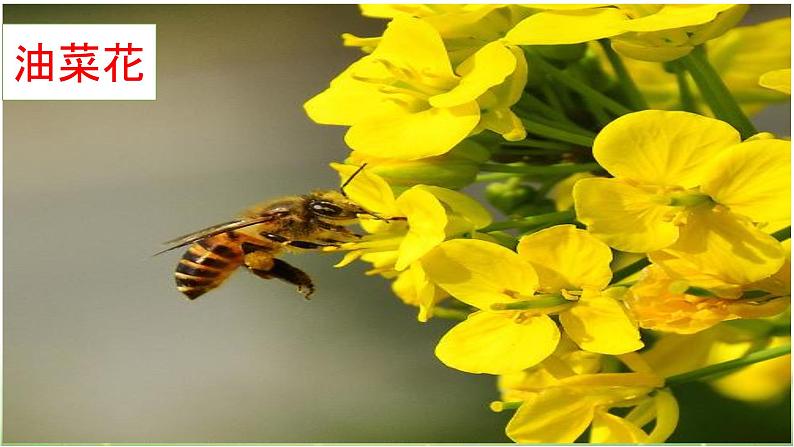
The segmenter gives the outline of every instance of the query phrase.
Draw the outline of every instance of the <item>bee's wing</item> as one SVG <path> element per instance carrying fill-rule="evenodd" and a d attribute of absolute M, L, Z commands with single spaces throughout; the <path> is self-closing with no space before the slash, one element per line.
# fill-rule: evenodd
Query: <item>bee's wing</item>
<path fill-rule="evenodd" d="M 274 220 L 279 216 L 278 212 L 253 218 L 240 219 L 219 224 L 200 230 L 191 233 L 163 243 L 168 247 L 152 255 L 155 256 L 164 253 L 168 251 L 188 245 L 203 239 L 223 233 Z"/>

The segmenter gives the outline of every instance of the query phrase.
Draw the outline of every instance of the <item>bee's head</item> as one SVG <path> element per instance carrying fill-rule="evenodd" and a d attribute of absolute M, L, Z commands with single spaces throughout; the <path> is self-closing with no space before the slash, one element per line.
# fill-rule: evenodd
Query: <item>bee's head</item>
<path fill-rule="evenodd" d="M 404 217 L 397 217 L 385 218 L 354 203 L 347 195 L 345 188 L 365 167 L 367 163 L 364 163 L 344 182 L 338 191 L 330 190 L 314 191 L 307 199 L 307 208 L 310 213 L 322 219 L 336 221 L 339 223 L 344 223 L 338 221 L 351 221 L 359 217 L 359 215 L 367 215 L 379 220 L 387 221 L 392 220 L 404 220 Z"/>
<path fill-rule="evenodd" d="M 328 190 L 326 191 L 316 191 L 307 197 L 306 204 L 307 211 L 313 215 L 321 219 L 341 223 L 340 221 L 350 221 L 356 219 L 359 214 L 370 214 L 370 213 L 350 200 L 339 192 L 334 190 Z"/>

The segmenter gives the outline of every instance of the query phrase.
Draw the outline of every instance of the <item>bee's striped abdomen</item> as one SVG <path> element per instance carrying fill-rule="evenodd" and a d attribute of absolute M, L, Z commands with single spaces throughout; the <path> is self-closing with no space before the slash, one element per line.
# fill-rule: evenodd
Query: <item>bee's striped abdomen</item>
<path fill-rule="evenodd" d="M 236 235 L 232 232 L 221 234 L 203 239 L 191 245 L 178 263 L 175 273 L 177 289 L 190 299 L 194 299 L 221 284 L 243 261 L 243 251 Z"/>

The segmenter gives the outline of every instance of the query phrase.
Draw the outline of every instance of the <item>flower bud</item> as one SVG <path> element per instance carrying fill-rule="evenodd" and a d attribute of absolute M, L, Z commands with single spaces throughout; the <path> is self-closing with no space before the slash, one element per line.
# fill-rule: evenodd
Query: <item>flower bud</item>
<path fill-rule="evenodd" d="M 369 157 L 360 157 L 354 152 L 347 162 L 354 164 L 368 163 L 368 171 L 378 175 L 388 182 L 391 187 L 409 187 L 419 184 L 439 186 L 451 189 L 459 189 L 473 182 L 479 171 L 479 166 L 488 159 L 490 155 L 487 149 L 472 140 L 464 140 L 447 153 L 438 156 L 412 160 L 376 159 Z"/>
<path fill-rule="evenodd" d="M 689 54 L 695 47 L 720 36 L 738 24 L 748 10 L 749 5 L 735 5 L 719 13 L 711 20 L 703 24 L 676 28 L 662 29 L 652 32 L 627 33 L 614 39 L 612 43 L 613 48 L 621 55 L 635 59 L 653 62 L 665 62 L 674 60 Z"/>
<path fill-rule="evenodd" d="M 527 185 L 522 183 L 521 179 L 517 177 L 513 177 L 504 182 L 491 183 L 487 186 L 485 191 L 486 199 L 496 208 L 506 214 L 512 214 L 517 208 L 526 203 L 532 201 L 536 193 L 534 189 Z"/>

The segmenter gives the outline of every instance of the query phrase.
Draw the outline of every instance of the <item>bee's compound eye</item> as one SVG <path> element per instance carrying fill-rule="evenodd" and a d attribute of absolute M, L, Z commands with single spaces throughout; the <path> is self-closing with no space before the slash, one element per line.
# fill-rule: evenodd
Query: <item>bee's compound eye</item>
<path fill-rule="evenodd" d="M 340 207 L 332 203 L 325 201 L 316 201 L 312 202 L 310 206 L 312 211 L 316 214 L 323 216 L 332 217 L 337 217 L 341 215 L 343 211 Z"/>

